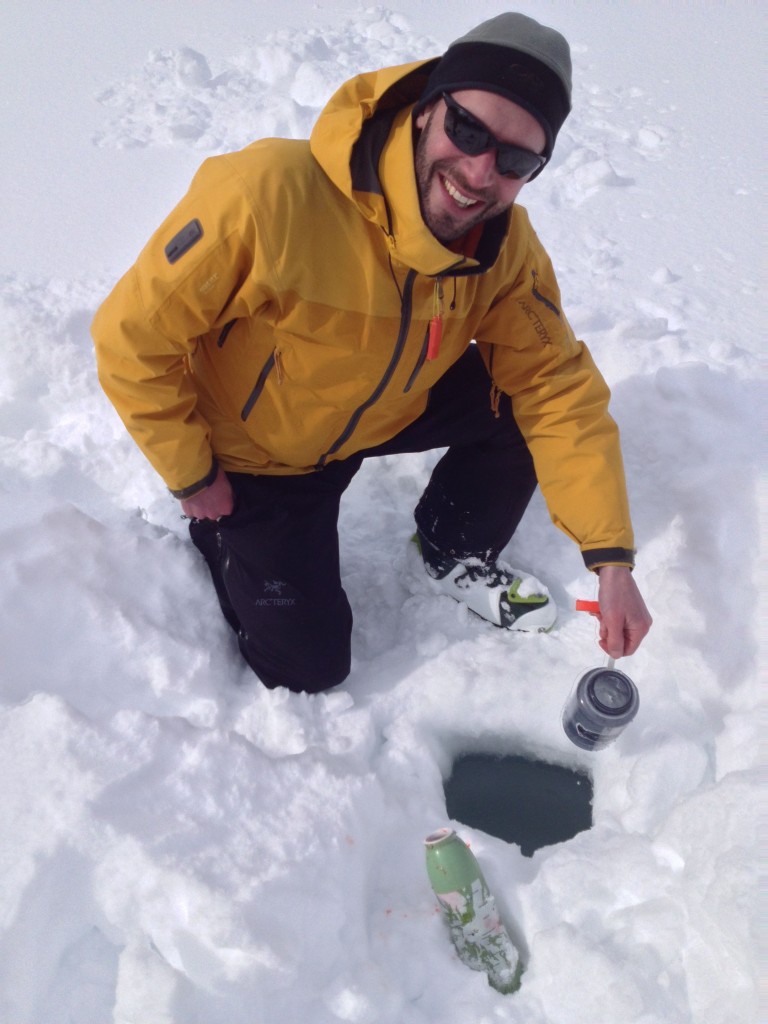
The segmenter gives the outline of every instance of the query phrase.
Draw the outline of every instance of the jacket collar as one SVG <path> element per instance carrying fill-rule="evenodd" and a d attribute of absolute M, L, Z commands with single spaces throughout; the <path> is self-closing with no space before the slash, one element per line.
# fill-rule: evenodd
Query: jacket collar
<path fill-rule="evenodd" d="M 412 108 L 423 87 L 424 74 L 434 62 L 422 62 L 360 76 L 343 85 L 322 112 L 310 139 L 312 153 L 332 180 L 358 207 L 362 216 L 381 227 L 393 259 L 427 276 L 477 274 L 488 270 L 497 259 L 507 231 L 510 216 L 505 213 L 486 223 L 480 243 L 473 259 L 447 249 L 429 231 L 421 215 L 415 171 Z"/>

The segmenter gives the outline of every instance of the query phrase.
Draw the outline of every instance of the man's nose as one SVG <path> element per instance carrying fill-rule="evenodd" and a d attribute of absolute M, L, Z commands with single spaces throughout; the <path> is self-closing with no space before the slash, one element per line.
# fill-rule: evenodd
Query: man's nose
<path fill-rule="evenodd" d="M 464 168 L 464 175 L 469 186 L 476 189 L 486 188 L 494 182 L 496 174 L 496 152 L 493 148 L 484 152 L 468 158 Z"/>

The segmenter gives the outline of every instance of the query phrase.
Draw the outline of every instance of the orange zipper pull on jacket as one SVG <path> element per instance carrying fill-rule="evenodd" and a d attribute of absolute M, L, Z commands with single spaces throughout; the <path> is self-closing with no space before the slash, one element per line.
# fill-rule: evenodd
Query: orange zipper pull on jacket
<path fill-rule="evenodd" d="M 430 321 L 429 326 L 426 360 L 434 360 L 438 356 L 442 338 L 443 324 L 443 295 L 442 278 L 437 278 L 435 285 L 435 289 L 433 299 L 433 308 L 434 314 Z"/>
<path fill-rule="evenodd" d="M 429 327 L 427 351 L 426 360 L 433 360 L 438 357 L 442 334 L 442 316 L 435 316 L 430 320 Z"/>

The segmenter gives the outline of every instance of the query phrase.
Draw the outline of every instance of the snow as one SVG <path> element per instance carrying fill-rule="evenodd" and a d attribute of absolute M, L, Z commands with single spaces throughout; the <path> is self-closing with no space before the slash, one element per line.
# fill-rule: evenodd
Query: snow
<path fill-rule="evenodd" d="M 305 135 L 330 90 L 356 71 L 432 55 L 502 4 L 445 0 L 357 10 L 351 3 L 100 3 L 9 0 L 2 39 L 0 377 L 0 735 L 0 1020 L 5 1024 L 477 1024 L 744 1024 L 757 1020 L 757 845 L 760 691 L 761 333 L 766 313 L 758 278 L 765 224 L 759 177 L 765 156 L 758 114 L 764 22 L 756 4 L 520 3 L 517 8 L 561 29 L 573 43 L 576 109 L 561 134 L 553 165 L 521 197 L 557 266 L 567 311 L 609 380 L 623 439 L 640 554 L 636 575 L 656 621 L 643 647 L 621 666 L 641 690 L 640 712 L 614 745 L 596 755 L 572 747 L 560 728 L 561 709 L 579 676 L 602 661 L 593 618 L 574 612 L 574 599 L 596 596 L 577 549 L 552 526 L 537 496 L 505 557 L 546 581 L 562 612 L 550 636 L 511 636 L 483 624 L 409 572 L 406 552 L 413 507 L 436 455 L 397 456 L 366 464 L 348 493 L 341 518 L 344 580 L 356 614 L 353 673 L 343 687 L 314 697 L 264 689 L 243 665 L 173 500 L 129 440 L 96 383 L 88 326 L 96 307 L 207 156 L 270 134 Z M 594 828 L 526 859 L 516 846 L 447 820 L 441 783 L 456 755 L 468 751 L 524 754 L 587 770 L 594 784 Z M 456 959 L 427 882 L 422 839 L 449 823 L 469 840 L 527 966 L 519 994 L 502 997 Z"/>

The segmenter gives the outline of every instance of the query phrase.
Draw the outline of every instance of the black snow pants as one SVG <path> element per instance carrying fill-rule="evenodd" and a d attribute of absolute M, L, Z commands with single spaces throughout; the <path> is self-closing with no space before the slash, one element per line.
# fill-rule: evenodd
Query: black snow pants
<path fill-rule="evenodd" d="M 295 691 L 319 692 L 342 682 L 349 673 L 352 612 L 340 579 L 338 517 L 341 497 L 365 458 L 446 448 L 414 512 L 419 531 L 440 550 L 462 556 L 496 557 L 511 538 L 537 485 L 532 460 L 512 413 L 510 398 L 502 396 L 497 416 L 491 408 L 489 375 L 475 346 L 471 346 L 431 390 L 426 412 L 392 439 L 308 474 L 287 476 L 228 473 L 237 499 L 233 513 L 219 521 L 195 520 L 189 525 L 192 540 L 206 558 L 224 615 L 237 634 L 240 648 L 249 665 L 267 687 L 285 686 Z"/>

